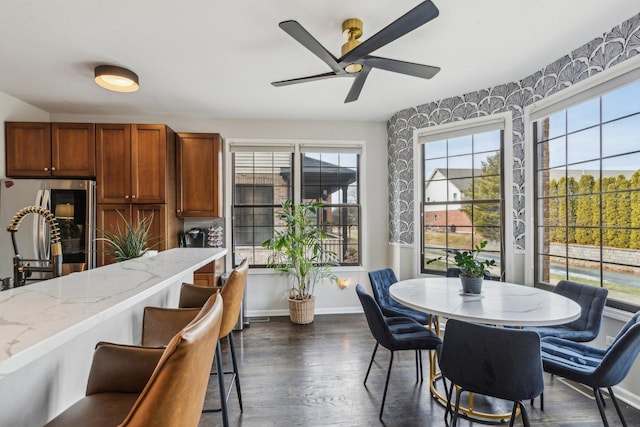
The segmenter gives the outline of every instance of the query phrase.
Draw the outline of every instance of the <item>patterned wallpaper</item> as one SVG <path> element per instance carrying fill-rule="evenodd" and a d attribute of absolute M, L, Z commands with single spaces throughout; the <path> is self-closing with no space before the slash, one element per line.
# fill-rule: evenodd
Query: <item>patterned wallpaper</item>
<path fill-rule="evenodd" d="M 525 203 L 524 184 L 525 180 L 524 157 L 524 126 L 523 115 L 524 107 L 542 99 L 640 53 L 640 13 L 610 31 L 582 46 L 522 80 L 406 109 L 398 112 L 387 122 L 388 142 L 389 195 L 389 241 L 408 245 L 414 242 L 413 145 L 413 131 L 420 128 L 511 111 L 513 116 L 513 204 L 512 219 L 514 223 L 514 249 L 524 250 L 525 244 L 525 224 L 524 219 Z"/>

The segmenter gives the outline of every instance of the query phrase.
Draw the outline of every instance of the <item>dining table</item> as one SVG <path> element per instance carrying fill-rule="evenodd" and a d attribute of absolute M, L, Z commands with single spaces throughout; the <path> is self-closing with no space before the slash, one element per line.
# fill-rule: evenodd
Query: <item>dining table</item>
<path fill-rule="evenodd" d="M 574 301 L 561 295 L 535 287 L 512 283 L 488 280 L 484 279 L 481 294 L 466 294 L 462 291 L 459 277 L 422 277 L 398 281 L 390 287 L 389 292 L 392 299 L 406 306 L 422 312 L 428 313 L 436 317 L 435 333 L 440 335 L 441 318 L 466 321 L 504 327 L 548 326 L 568 323 L 580 317 L 581 307 Z M 496 413 L 477 410 L 473 403 L 473 395 L 470 395 L 468 406 L 459 408 L 463 415 L 470 419 L 486 423 L 496 422 L 501 423 L 510 417 L 511 413 Z M 437 369 L 437 358 L 434 351 L 430 353 L 430 388 L 432 396 L 443 404 L 448 404 L 445 395 L 437 388 L 436 383 L 442 376 Z"/>

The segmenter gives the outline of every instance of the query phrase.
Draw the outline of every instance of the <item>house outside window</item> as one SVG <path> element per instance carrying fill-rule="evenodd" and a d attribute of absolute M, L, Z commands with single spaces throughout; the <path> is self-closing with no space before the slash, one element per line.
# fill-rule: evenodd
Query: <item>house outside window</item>
<path fill-rule="evenodd" d="M 264 267 L 271 252 L 261 247 L 262 242 L 271 237 L 279 225 L 274 214 L 287 199 L 294 199 L 295 203 L 306 202 L 320 202 L 324 205 L 318 212 L 316 223 L 323 228 L 327 235 L 323 242 L 326 249 L 334 253 L 339 265 L 360 265 L 361 244 L 360 167 L 360 147 L 332 147 L 294 143 L 276 148 L 276 152 L 265 151 L 274 148 L 265 146 L 231 145 L 233 168 L 232 239 L 234 266 L 246 257 L 252 267 Z"/>
<path fill-rule="evenodd" d="M 494 259 L 497 265 L 489 271 L 493 277 L 502 277 L 504 245 L 503 153 L 503 130 L 500 124 L 492 123 L 441 132 L 428 133 L 420 137 L 422 153 L 421 241 L 421 273 L 444 275 L 447 269 L 456 266 L 451 253 L 452 249 L 469 250 L 484 239 L 489 242 L 481 257 Z"/>
<path fill-rule="evenodd" d="M 535 249 L 536 265 L 536 283 L 554 285 L 560 280 L 566 279 L 609 289 L 609 305 L 635 311 L 640 302 L 640 136 L 640 81 L 601 94 L 540 118 L 534 122 L 535 155 L 536 229 Z"/>

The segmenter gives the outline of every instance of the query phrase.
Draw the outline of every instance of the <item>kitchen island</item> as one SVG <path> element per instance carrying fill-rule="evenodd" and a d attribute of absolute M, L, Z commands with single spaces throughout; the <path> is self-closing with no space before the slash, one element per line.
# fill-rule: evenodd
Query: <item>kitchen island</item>
<path fill-rule="evenodd" d="M 143 257 L 0 292 L 0 426 L 31 426 L 42 425 L 83 396 L 95 345 L 99 340 L 128 344 L 139 344 L 144 306 L 159 306 L 176 307 L 181 283 L 193 281 L 193 271 L 225 255 L 226 249 L 181 248 L 164 251 L 152 257 Z"/>

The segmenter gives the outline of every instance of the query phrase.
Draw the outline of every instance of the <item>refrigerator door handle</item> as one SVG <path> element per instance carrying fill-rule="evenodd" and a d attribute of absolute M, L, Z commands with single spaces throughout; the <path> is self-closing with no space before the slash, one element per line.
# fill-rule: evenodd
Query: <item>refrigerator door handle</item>
<path fill-rule="evenodd" d="M 95 182 L 89 182 L 87 186 L 87 207 L 86 211 L 87 215 L 87 223 L 85 227 L 86 241 L 85 246 L 87 254 L 86 258 L 89 270 L 97 266 L 96 240 L 96 221 L 95 186 Z"/>
<path fill-rule="evenodd" d="M 34 254 L 37 259 L 41 259 L 40 246 L 40 218 L 39 216 L 33 220 L 33 238 L 32 245 L 33 243 Z M 39 189 L 36 195 L 36 199 L 33 205 L 38 207 L 42 206 L 43 189 Z"/>
<path fill-rule="evenodd" d="M 50 260 L 50 234 L 48 229 L 48 225 L 43 217 L 39 216 L 39 218 L 41 225 L 41 234 L 40 241 L 42 249 L 42 256 L 40 259 L 46 260 Z M 51 210 L 50 190 L 44 190 L 42 203 L 42 207 L 48 210 Z"/>

